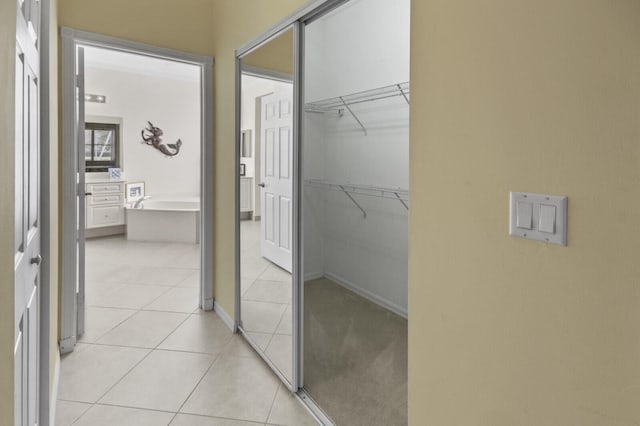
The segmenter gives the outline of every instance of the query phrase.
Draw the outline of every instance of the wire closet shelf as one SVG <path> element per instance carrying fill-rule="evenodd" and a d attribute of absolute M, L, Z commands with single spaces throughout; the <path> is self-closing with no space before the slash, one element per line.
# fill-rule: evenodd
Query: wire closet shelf
<path fill-rule="evenodd" d="M 351 107 L 354 105 L 396 97 L 403 97 L 407 104 L 410 104 L 410 87 L 409 82 L 405 82 L 356 93 L 318 101 L 305 103 L 305 112 L 325 113 L 333 111 L 337 111 L 340 115 L 344 114 L 345 109 L 352 115 L 361 128 L 365 135 L 367 135 L 367 129 Z"/>
<path fill-rule="evenodd" d="M 382 187 L 363 185 L 348 183 L 342 183 L 317 179 L 304 180 L 306 186 L 312 188 L 336 191 L 344 193 L 360 210 L 365 218 L 368 216 L 364 209 L 352 195 L 360 195 L 394 200 L 399 202 L 407 210 L 409 209 L 408 205 L 409 201 L 409 193 L 407 189 Z"/>

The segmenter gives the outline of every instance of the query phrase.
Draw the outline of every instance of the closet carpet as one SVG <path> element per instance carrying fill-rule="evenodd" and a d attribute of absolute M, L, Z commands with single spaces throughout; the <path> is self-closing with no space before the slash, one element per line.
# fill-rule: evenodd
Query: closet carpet
<path fill-rule="evenodd" d="M 305 388 L 311 396 L 338 426 L 406 425 L 408 421 L 407 402 L 407 320 L 376 305 L 326 278 L 306 282 L 304 293 L 305 302 L 304 317 L 304 356 Z"/>

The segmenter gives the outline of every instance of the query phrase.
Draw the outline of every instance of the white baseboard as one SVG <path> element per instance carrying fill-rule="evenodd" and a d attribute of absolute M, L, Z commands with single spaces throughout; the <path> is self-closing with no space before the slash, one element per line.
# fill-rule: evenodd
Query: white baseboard
<path fill-rule="evenodd" d="M 332 273 L 325 271 L 324 275 L 329 279 L 349 290 L 374 303 L 406 319 L 408 318 L 408 313 L 407 309 L 383 298 L 350 282 L 347 280 Z"/>
<path fill-rule="evenodd" d="M 229 328 L 232 331 L 234 331 L 234 322 L 233 320 L 220 304 L 214 301 L 213 306 L 213 310 Z"/>
<path fill-rule="evenodd" d="M 324 272 L 307 272 L 309 273 L 305 273 L 305 278 L 304 276 L 305 282 L 308 281 L 322 278 L 325 276 Z"/>
<path fill-rule="evenodd" d="M 49 425 L 55 426 L 56 412 L 57 403 L 59 390 L 60 368 L 61 362 L 60 352 L 58 349 L 54 368 L 54 374 L 52 386 L 52 391 L 50 396 L 49 407 L 50 414 L 49 415 Z"/>

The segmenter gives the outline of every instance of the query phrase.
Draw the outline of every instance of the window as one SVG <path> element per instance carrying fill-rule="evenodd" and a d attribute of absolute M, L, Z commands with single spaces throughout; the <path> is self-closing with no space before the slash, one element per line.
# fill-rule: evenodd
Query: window
<path fill-rule="evenodd" d="M 86 172 L 106 172 L 110 168 L 115 168 L 119 167 L 119 124 L 94 123 L 85 123 L 85 154 Z"/>

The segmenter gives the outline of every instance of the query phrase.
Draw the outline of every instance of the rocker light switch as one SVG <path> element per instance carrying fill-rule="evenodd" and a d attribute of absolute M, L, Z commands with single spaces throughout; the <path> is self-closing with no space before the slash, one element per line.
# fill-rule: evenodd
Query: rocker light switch
<path fill-rule="evenodd" d="M 511 236 L 567 246 L 567 197 L 530 193 L 510 192 L 510 211 L 509 232 Z"/>
<path fill-rule="evenodd" d="M 517 202 L 517 227 L 523 229 L 528 229 L 528 230 L 532 229 L 533 207 L 532 203 L 526 202 Z"/>
<path fill-rule="evenodd" d="M 552 234 L 556 232 L 555 231 L 556 207 L 551 205 L 544 204 L 540 204 L 539 219 L 539 225 L 538 227 L 539 231 Z"/>

